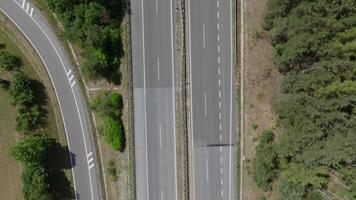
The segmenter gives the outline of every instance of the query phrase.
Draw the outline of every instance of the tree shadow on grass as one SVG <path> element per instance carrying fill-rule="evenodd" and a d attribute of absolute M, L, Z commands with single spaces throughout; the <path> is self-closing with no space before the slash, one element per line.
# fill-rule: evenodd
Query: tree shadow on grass
<path fill-rule="evenodd" d="M 47 123 L 49 123 L 45 120 L 48 118 L 48 114 L 49 112 L 43 107 L 46 106 L 48 103 L 48 97 L 45 91 L 47 91 L 46 90 L 45 86 L 41 82 L 37 80 L 31 79 L 30 81 L 31 87 L 34 92 L 34 102 L 39 105 L 40 117 L 39 125 L 43 126 Z"/>
<path fill-rule="evenodd" d="M 64 171 L 66 169 L 71 169 L 75 164 L 75 155 L 71 152 L 69 152 L 68 146 L 61 146 L 58 142 L 55 147 L 51 151 L 50 156 L 51 154 L 51 158 L 48 163 L 49 186 L 50 184 L 49 192 L 53 195 L 54 199 L 71 199 L 75 198 L 75 192 L 72 187 L 71 182 L 68 178 Z"/>

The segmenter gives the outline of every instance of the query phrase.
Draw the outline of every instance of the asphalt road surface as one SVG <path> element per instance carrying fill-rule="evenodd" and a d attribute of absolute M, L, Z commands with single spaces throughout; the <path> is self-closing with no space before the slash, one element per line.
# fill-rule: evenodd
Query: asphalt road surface
<path fill-rule="evenodd" d="M 95 155 L 93 151 L 89 120 L 85 102 L 83 98 L 76 78 L 72 70 L 66 54 L 58 39 L 50 27 L 32 4 L 22 0 L 0 0 L 0 9 L 18 28 L 26 37 L 41 58 L 49 75 L 56 93 L 63 121 L 69 148 L 71 155 L 73 178 L 76 199 L 89 200 L 100 200 L 100 195 L 97 174 L 96 175 Z"/>
<path fill-rule="evenodd" d="M 174 0 L 131 0 L 131 7 L 132 59 L 133 69 L 134 103 L 135 152 L 136 166 L 136 188 L 138 200 L 170 200 L 177 199 L 176 182 L 176 161 L 175 142 L 174 75 L 174 4 Z"/>
<path fill-rule="evenodd" d="M 233 84 L 232 49 L 232 0 L 188 0 L 189 26 L 189 60 L 190 64 L 191 114 L 192 117 L 191 124 L 193 135 L 192 145 L 193 153 L 193 200 L 231 200 L 235 199 L 234 141 L 235 141 L 233 131 L 233 103 L 234 97 L 232 85 Z"/>

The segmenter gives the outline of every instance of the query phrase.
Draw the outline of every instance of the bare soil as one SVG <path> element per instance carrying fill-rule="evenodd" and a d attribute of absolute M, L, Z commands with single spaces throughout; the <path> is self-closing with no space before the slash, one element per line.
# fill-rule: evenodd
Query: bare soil
<path fill-rule="evenodd" d="M 262 27 L 264 15 L 266 11 L 266 5 L 269 0 L 248 0 L 246 3 L 245 26 L 245 37 L 244 41 L 245 49 L 245 56 L 244 60 L 245 64 L 245 70 L 244 74 L 245 82 L 245 101 L 244 142 L 244 153 L 245 159 L 243 184 L 244 192 L 244 200 L 257 200 L 263 193 L 256 185 L 251 176 L 250 169 L 255 152 L 255 148 L 258 142 L 259 137 L 262 131 L 266 129 L 273 129 L 277 133 L 281 131 L 276 127 L 277 117 L 272 108 L 275 101 L 279 94 L 280 89 L 281 75 L 278 71 L 273 62 L 273 49 L 267 36 Z"/>

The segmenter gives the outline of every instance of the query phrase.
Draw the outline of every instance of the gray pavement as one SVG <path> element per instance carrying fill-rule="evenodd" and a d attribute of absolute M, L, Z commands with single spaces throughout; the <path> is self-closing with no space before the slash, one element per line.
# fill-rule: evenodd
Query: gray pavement
<path fill-rule="evenodd" d="M 76 199 L 91 200 L 97 200 L 101 199 L 96 170 L 96 156 L 94 152 L 88 115 L 85 102 L 75 76 L 71 69 L 71 65 L 65 52 L 58 39 L 46 21 L 34 6 L 26 1 L 18 0 L 0 0 L 0 9 L 19 29 L 26 37 L 41 58 L 51 79 L 58 101 L 63 121 L 73 166 L 72 170 L 74 187 L 76 195 Z"/>
<path fill-rule="evenodd" d="M 189 47 L 191 99 L 191 124 L 193 136 L 193 199 L 198 200 L 204 200 L 235 199 L 234 141 L 235 141 L 234 133 L 233 114 L 234 94 L 232 88 L 233 81 L 232 62 L 232 21 L 231 0 L 191 0 L 188 2 L 189 26 Z"/>
<path fill-rule="evenodd" d="M 134 92 L 134 114 L 136 169 L 136 188 L 138 200 L 170 200 L 176 199 L 177 195 L 176 186 L 176 164 L 175 141 L 174 82 L 174 17 L 173 13 L 175 4 L 173 0 L 131 0 L 131 23 L 132 45 L 133 80 Z"/>

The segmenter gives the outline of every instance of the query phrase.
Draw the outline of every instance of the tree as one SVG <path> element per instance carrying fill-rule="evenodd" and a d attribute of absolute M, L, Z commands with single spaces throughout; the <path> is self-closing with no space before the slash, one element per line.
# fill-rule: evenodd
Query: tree
<path fill-rule="evenodd" d="M 20 59 L 18 57 L 11 55 L 8 51 L 2 50 L 0 50 L 0 69 L 2 69 L 10 71 L 15 69 L 19 67 L 20 67 L 21 63 Z"/>
<path fill-rule="evenodd" d="M 34 105 L 33 107 L 28 107 L 21 105 L 19 109 L 18 110 L 16 117 L 16 130 L 21 131 L 28 131 L 34 128 L 38 123 L 39 122 L 41 113 L 38 105 Z"/>
<path fill-rule="evenodd" d="M 10 86 L 10 90 L 11 100 L 13 103 L 24 104 L 30 104 L 33 102 L 34 98 L 34 93 L 30 86 L 30 82 L 29 78 L 23 73 L 18 71 L 16 72 L 14 72 Z"/>
<path fill-rule="evenodd" d="M 44 164 L 48 161 L 51 151 L 55 146 L 56 144 L 55 140 L 46 136 L 34 135 L 21 140 L 14 146 L 10 148 L 10 155 L 16 160 L 21 162 L 25 164 L 39 164 L 43 165 Z"/>
<path fill-rule="evenodd" d="M 46 169 L 40 165 L 34 164 L 24 165 L 24 169 L 21 176 L 22 182 L 22 191 L 26 200 L 51 200 L 52 198 L 48 191 L 49 187 L 48 180 L 49 179 L 48 174 Z"/>

